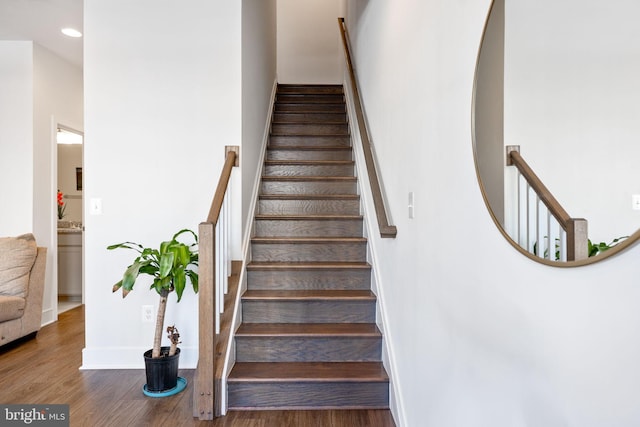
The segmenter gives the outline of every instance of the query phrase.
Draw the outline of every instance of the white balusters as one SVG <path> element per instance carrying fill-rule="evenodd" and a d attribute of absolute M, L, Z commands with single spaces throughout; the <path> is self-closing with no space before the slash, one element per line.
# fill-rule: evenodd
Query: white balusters
<path fill-rule="evenodd" d="M 215 304 L 215 333 L 220 334 L 220 316 L 224 311 L 224 298 L 228 290 L 228 279 L 231 274 L 231 270 L 230 241 L 230 226 L 231 210 L 229 198 L 231 193 L 231 180 L 222 202 L 222 206 L 218 220 L 215 226 L 215 273 L 215 291 L 216 295 Z"/>
<path fill-rule="evenodd" d="M 518 182 L 516 194 L 517 211 L 516 216 L 516 228 L 513 237 L 521 247 L 539 257 L 553 261 L 567 261 L 566 232 L 522 174 L 518 172 L 517 177 Z"/>
<path fill-rule="evenodd" d="M 520 155 L 520 146 L 506 146 L 507 166 L 515 166 L 517 170 L 515 176 L 515 202 L 509 208 L 509 196 L 505 197 L 506 211 L 511 214 L 509 223 L 505 224 L 505 228 L 512 238 L 516 242 L 525 250 L 539 257 L 552 261 L 573 261 L 587 258 L 587 221 L 579 218 L 572 218 L 553 196 L 547 188 Z M 512 174 L 510 180 L 514 179 Z"/>

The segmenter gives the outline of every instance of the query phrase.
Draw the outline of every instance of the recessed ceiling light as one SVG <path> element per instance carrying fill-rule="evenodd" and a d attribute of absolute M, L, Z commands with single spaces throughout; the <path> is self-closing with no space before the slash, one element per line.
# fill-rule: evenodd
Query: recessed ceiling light
<path fill-rule="evenodd" d="M 79 31 L 75 29 L 71 28 L 64 28 L 60 31 L 64 34 L 70 37 L 72 37 L 77 38 L 82 37 L 82 33 Z"/>

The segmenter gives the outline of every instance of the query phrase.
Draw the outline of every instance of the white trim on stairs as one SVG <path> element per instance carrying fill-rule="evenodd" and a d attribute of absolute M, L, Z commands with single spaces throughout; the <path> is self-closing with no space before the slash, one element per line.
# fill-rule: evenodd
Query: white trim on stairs
<path fill-rule="evenodd" d="M 376 245 L 382 240 L 377 232 L 377 223 L 371 190 L 368 179 L 362 179 L 366 176 L 366 167 L 362 145 L 359 141 L 360 135 L 356 120 L 355 109 L 348 72 L 345 67 L 343 84 L 353 151 L 356 164 L 356 174 L 358 178 L 358 186 L 364 218 L 364 230 L 368 243 L 368 260 L 372 266 L 372 290 L 377 296 L 376 322 L 383 335 L 383 344 L 382 361 L 389 377 L 389 406 L 398 427 L 406 425 L 406 416 L 401 393 L 402 388 L 397 385 L 398 377 L 395 360 L 393 340 L 391 334 L 384 326 L 389 323 L 385 308 L 385 290 L 383 279 L 378 268 L 379 263 L 377 257 Z"/>
<path fill-rule="evenodd" d="M 246 276 L 246 266 L 250 259 L 251 237 L 253 233 L 254 219 L 257 212 L 262 172 L 256 174 L 256 177 L 253 188 L 253 193 L 251 199 L 251 205 L 247 211 L 246 226 L 243 232 L 242 243 L 242 266 L 240 271 L 238 291 L 236 297 L 235 306 L 231 328 L 234 333 L 229 334 L 228 353 L 226 356 L 223 372 L 222 391 L 222 415 L 226 415 L 227 409 L 227 384 L 226 380 L 235 362 L 234 354 L 235 356 L 234 337 L 235 331 L 241 323 L 241 315 L 240 310 L 241 300 L 241 296 L 246 288 L 247 279 Z M 266 150 L 269 139 L 273 110 L 278 83 L 276 78 L 273 84 L 271 98 L 268 105 L 270 109 L 267 115 L 258 165 L 264 169 Z"/>

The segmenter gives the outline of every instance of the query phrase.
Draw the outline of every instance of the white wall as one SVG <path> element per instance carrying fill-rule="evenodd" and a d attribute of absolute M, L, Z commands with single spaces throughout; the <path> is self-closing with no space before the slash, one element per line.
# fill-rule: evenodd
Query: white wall
<path fill-rule="evenodd" d="M 0 209 L 0 235 L 14 235 L 33 231 L 39 245 L 48 247 L 42 324 L 50 323 L 57 318 L 55 285 L 57 276 L 56 253 L 56 230 L 55 145 L 54 138 L 55 120 L 71 125 L 82 130 L 82 71 L 77 67 L 65 61 L 33 42 L 15 42 L 1 41 L 0 46 L 0 91 L 4 94 L 0 100 L 0 188 L 5 195 L 2 209 Z"/>
<path fill-rule="evenodd" d="M 343 53 L 341 49 L 337 18 L 343 14 L 343 0 L 307 0 L 302 2 L 298 0 L 277 0 L 277 62 L 278 82 L 283 83 L 309 83 L 332 84 L 339 83 L 343 80 L 340 67 Z"/>
<path fill-rule="evenodd" d="M 148 303 L 157 307 L 158 296 L 147 290 L 149 282 L 138 283 L 136 290 L 124 300 L 110 291 L 133 258 L 131 253 L 106 251 L 107 245 L 129 240 L 155 246 L 183 227 L 194 229 L 206 218 L 223 162 L 225 145 L 241 145 L 241 4 L 236 2 L 198 0 L 176 3 L 118 0 L 106 2 L 90 2 L 85 5 L 85 201 L 85 259 L 86 347 L 83 353 L 83 368 L 142 368 L 142 352 L 152 346 L 153 323 L 141 323 L 141 306 Z M 197 297 L 186 290 L 182 302 L 176 306 L 174 294 L 170 296 L 166 320 L 180 328 L 182 344 L 181 368 L 194 368 L 197 356 Z M 92 198 L 102 199 L 103 215 L 89 215 L 88 206 Z"/>
<path fill-rule="evenodd" d="M 638 78 L 640 71 L 640 27 L 636 24 L 640 11 L 640 3 L 627 0 L 615 0 L 605 3 L 572 0 L 560 2 L 527 0 L 506 3 L 505 92 L 505 140 L 507 144 L 519 144 L 523 155 L 571 216 L 586 218 L 589 222 L 589 235 L 592 240 L 610 242 L 613 238 L 630 234 L 640 227 L 640 211 L 631 210 L 631 195 L 640 193 L 640 171 L 636 159 L 640 158 L 640 102 L 640 86 Z"/>
<path fill-rule="evenodd" d="M 33 43 L 25 41 L 0 41 L 0 111 L 0 192 L 3 196 L 0 205 L 0 236 L 13 236 L 33 231 L 33 157 L 34 153 L 33 142 Z"/>
<path fill-rule="evenodd" d="M 34 43 L 34 119 L 33 123 L 34 165 L 34 222 L 33 229 L 39 244 L 48 247 L 44 298 L 43 303 L 43 324 L 57 320 L 57 238 L 56 175 L 57 146 L 55 140 L 55 131 L 58 123 L 64 124 L 80 131 L 83 131 L 83 82 L 82 69 L 62 59 L 43 47 Z"/>
<path fill-rule="evenodd" d="M 528 260 L 510 246 L 500 234 L 486 210 L 476 178 L 471 139 L 471 103 L 477 51 L 490 1 L 406 0 L 353 0 L 348 4 L 351 35 L 355 45 L 361 88 L 394 224 L 399 228 L 396 240 L 372 237 L 381 262 L 379 283 L 386 315 L 386 338 L 392 346 L 400 402 L 395 415 L 400 426 L 550 426 L 635 426 L 640 424 L 640 398 L 638 393 L 640 346 L 637 336 L 640 297 L 638 247 L 593 266 L 571 269 L 551 268 Z M 407 219 L 407 192 L 415 191 L 415 220 Z"/>
<path fill-rule="evenodd" d="M 241 160 L 242 180 L 242 230 L 246 229 L 249 222 L 253 220 L 253 212 L 250 211 L 257 186 L 256 180 L 259 179 L 263 150 L 270 126 L 272 102 L 272 94 L 276 77 L 276 57 L 277 53 L 276 30 L 276 0 L 244 0 L 242 8 L 242 142 Z"/>

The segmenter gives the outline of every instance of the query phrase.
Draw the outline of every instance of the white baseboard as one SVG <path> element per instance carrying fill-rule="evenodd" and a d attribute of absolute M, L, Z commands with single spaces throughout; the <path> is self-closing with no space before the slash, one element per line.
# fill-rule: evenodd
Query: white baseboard
<path fill-rule="evenodd" d="M 49 309 L 43 310 L 42 315 L 42 320 L 41 325 L 42 327 L 55 322 L 57 321 L 57 316 L 52 308 Z"/>
<path fill-rule="evenodd" d="M 393 337 L 389 330 L 386 326 L 389 322 L 385 308 L 386 304 L 385 283 L 378 266 L 377 244 L 380 240 L 378 232 L 372 193 L 367 176 L 367 171 L 360 134 L 355 112 L 355 103 L 352 96 L 353 90 L 348 74 L 345 68 L 344 90 L 347 107 L 351 135 L 359 189 L 365 222 L 365 233 L 368 240 L 368 260 L 372 265 L 372 291 L 377 295 L 377 305 L 376 322 L 383 335 L 383 363 L 390 379 L 390 409 L 398 425 L 406 425 L 406 419 L 401 392 L 401 388 L 398 383 L 399 376 L 394 352 Z"/>

